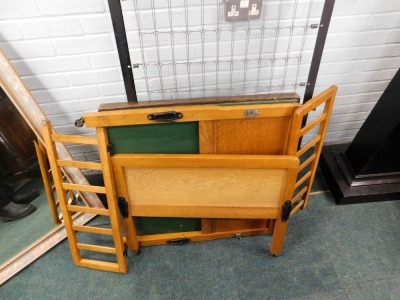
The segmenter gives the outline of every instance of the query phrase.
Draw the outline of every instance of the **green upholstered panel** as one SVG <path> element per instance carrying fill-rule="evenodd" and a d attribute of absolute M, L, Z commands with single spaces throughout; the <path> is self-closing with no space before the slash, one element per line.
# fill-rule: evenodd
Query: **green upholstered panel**
<path fill-rule="evenodd" d="M 107 128 L 109 141 L 112 145 L 112 153 L 163 153 L 172 154 L 170 153 L 184 154 L 199 153 L 199 143 L 198 122 L 189 122 L 185 123 L 166 123 L 143 125 L 112 127 Z M 135 218 L 136 228 L 139 235 L 192 231 L 196 231 L 201 230 L 201 220 L 192 218 L 150 218 Z M 155 181 L 153 188 L 157 188 L 157 184 Z"/>
<path fill-rule="evenodd" d="M 110 127 L 108 129 L 108 133 L 109 141 L 112 145 L 112 153 L 153 153 L 182 154 L 199 153 L 198 122 L 188 122 L 186 123 L 166 123 L 143 125 L 130 126 Z"/>

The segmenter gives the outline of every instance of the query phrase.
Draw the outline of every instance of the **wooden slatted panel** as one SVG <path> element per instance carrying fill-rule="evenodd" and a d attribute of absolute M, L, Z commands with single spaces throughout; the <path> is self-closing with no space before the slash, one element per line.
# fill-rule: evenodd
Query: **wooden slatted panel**
<path fill-rule="evenodd" d="M 296 194 L 292 200 L 292 203 L 296 203 L 302 196 L 303 208 L 307 205 L 312 186 L 315 176 L 321 152 L 331 114 L 337 90 L 337 86 L 333 86 L 311 99 L 305 104 L 298 108 L 295 112 L 292 120 L 291 129 L 291 133 L 288 140 L 287 154 L 295 154 L 300 158 L 309 151 L 313 152 L 310 157 L 303 162 L 300 167 L 301 170 L 308 168 L 307 174 L 297 181 L 296 188 L 297 188 L 304 184 L 305 186 L 300 192 Z M 319 125 L 319 127 L 315 137 L 305 145 L 299 148 L 298 149 L 302 136 Z M 317 109 L 319 107 L 321 114 L 308 124 L 302 124 L 310 112 Z"/>
<path fill-rule="evenodd" d="M 122 238 L 117 211 L 115 206 L 116 200 L 115 194 L 110 177 L 109 156 L 105 155 L 107 142 L 104 135 L 101 135 L 96 138 L 90 137 L 60 135 L 54 134 L 50 122 L 46 121 L 43 125 L 43 130 L 47 148 L 49 149 L 49 159 L 56 189 L 66 228 L 69 243 L 75 265 L 107 271 L 126 273 L 127 267 Z M 55 142 L 62 142 L 94 145 L 98 143 L 98 138 L 102 144 L 99 148 L 100 155 L 102 163 L 61 160 L 58 157 Z M 99 170 L 103 171 L 103 176 L 107 186 L 94 186 L 87 184 L 77 184 L 65 182 L 61 171 L 61 167 L 67 167 Z M 73 191 L 77 191 L 106 194 L 107 198 L 113 200 L 109 205 L 111 209 L 95 208 L 70 204 L 75 198 Z M 75 212 L 98 214 L 110 217 L 111 229 L 91 226 L 74 225 L 70 214 Z M 77 237 L 76 232 L 81 232 L 113 236 L 114 244 L 115 247 L 109 247 L 79 243 Z M 82 258 L 80 250 L 84 250 L 100 252 L 115 255 L 117 259 L 117 263 Z M 71 198 L 67 199 L 69 193 Z"/>

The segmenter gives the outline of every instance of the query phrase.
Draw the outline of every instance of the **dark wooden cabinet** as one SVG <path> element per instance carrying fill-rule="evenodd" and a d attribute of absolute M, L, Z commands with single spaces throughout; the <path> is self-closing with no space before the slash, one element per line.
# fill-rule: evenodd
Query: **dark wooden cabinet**
<path fill-rule="evenodd" d="M 33 142 L 35 139 L 35 135 L 6 94 L 1 88 L 0 91 L 0 153 L 3 167 L 0 169 L 1 177 L 11 177 L 17 174 L 22 174 L 29 170 L 33 170 L 36 165 L 37 159 Z"/>

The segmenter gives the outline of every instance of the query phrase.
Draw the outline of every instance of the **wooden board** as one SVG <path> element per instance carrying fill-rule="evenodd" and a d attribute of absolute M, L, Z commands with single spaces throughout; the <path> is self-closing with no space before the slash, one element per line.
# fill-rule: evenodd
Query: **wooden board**
<path fill-rule="evenodd" d="M 299 103 L 301 97 L 296 93 L 279 93 L 275 94 L 259 94 L 253 95 L 231 96 L 210 97 L 172 100 L 163 100 L 149 101 L 133 102 L 105 103 L 100 105 L 98 111 L 108 111 L 123 110 L 143 108 L 166 107 L 181 105 L 191 105 L 220 104 L 222 103 L 236 105 L 243 103 L 254 104 L 256 103 L 261 104 L 271 104 L 294 103 Z"/>
<path fill-rule="evenodd" d="M 143 216 L 229 218 L 278 218 L 286 185 L 287 169 L 291 168 L 297 170 L 299 163 L 298 158 L 294 156 L 222 155 L 181 155 L 121 154 L 111 158 L 115 173 L 126 186 L 128 201 L 133 216 Z"/>
<path fill-rule="evenodd" d="M 193 122 L 211 120 L 233 120 L 253 118 L 262 118 L 289 117 L 293 115 L 293 111 L 301 105 L 297 103 L 275 104 L 271 105 L 267 104 L 256 104 L 246 103 L 248 104 L 230 105 L 200 105 L 160 107 L 125 110 L 105 111 L 88 113 L 84 115 L 85 124 L 88 128 L 95 127 L 104 127 L 123 126 L 147 124 L 152 124 L 156 123 L 147 117 L 151 114 L 162 113 L 168 111 L 174 111 L 179 112 L 184 116 L 176 122 Z M 246 116 L 249 110 L 253 111 L 254 115 Z"/>
<path fill-rule="evenodd" d="M 263 98 L 268 98 L 268 95 L 260 95 L 256 97 L 246 96 L 247 104 L 230 102 L 226 106 L 221 99 L 219 103 L 213 105 L 191 102 L 192 105 L 165 106 L 165 100 L 151 108 L 145 108 L 135 105 L 130 109 L 120 110 L 106 110 L 85 115 L 86 126 L 103 126 L 107 127 L 109 143 L 112 144 L 112 153 L 191 153 L 195 154 L 202 153 L 216 154 L 220 153 L 233 154 L 283 154 L 291 118 L 294 112 L 300 105 L 295 101 L 285 99 L 275 100 L 273 104 L 261 104 L 257 101 Z M 201 231 L 205 233 L 240 230 L 267 228 L 268 220 L 225 220 L 204 220 L 185 218 L 145 218 L 135 217 L 137 231 L 141 235 L 179 232 L 186 231 Z M 171 110 L 182 112 L 185 117 L 173 123 L 156 123 L 147 119 L 148 114 Z M 250 109 L 256 113 L 250 118 L 246 117 L 246 112 Z M 231 97 L 242 101 L 244 97 Z"/>

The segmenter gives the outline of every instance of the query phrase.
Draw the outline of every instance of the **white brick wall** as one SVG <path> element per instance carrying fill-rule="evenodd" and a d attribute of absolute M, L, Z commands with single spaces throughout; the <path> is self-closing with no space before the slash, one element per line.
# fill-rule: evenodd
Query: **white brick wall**
<path fill-rule="evenodd" d="M 17 1 L 0 1 L 0 46 L 7 55 L 59 132 L 88 134 L 88 130 L 75 128 L 72 122 L 86 111 L 96 109 L 100 103 L 126 101 L 112 27 L 106 0 L 19 0 Z M 393 76 L 400 66 L 400 1 L 388 0 L 336 0 L 334 12 L 317 82 L 316 93 L 333 84 L 339 84 L 339 91 L 327 137 L 327 143 L 338 143 L 351 141 L 359 128 Z M 132 0 L 122 1 L 126 18 L 134 19 Z M 269 0 L 269 15 L 277 14 L 278 0 Z M 306 0 L 300 0 L 299 13 L 304 14 Z M 127 31 L 135 30 L 135 22 L 126 22 Z M 161 17 L 158 21 L 158 26 L 169 26 L 167 20 Z M 137 36 L 128 36 L 131 43 L 137 43 Z M 322 7 L 322 1 L 314 0 L 316 7 Z M 133 56 L 140 55 L 139 49 L 133 49 Z M 283 12 L 283 17 L 291 17 L 290 12 Z M 212 5 L 216 0 L 210 0 L 205 2 Z M 150 59 L 157 61 L 155 52 Z M 83 149 L 77 147 L 76 154 Z M 137 77 L 138 83 L 144 79 Z"/>

